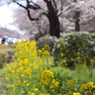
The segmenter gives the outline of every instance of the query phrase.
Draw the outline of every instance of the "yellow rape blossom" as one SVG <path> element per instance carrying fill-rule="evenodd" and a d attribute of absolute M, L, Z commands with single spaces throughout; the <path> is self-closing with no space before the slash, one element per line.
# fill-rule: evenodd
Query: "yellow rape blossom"
<path fill-rule="evenodd" d="M 68 88 L 73 87 L 74 86 L 72 81 L 70 80 L 68 80 L 67 83 Z"/>
<path fill-rule="evenodd" d="M 10 94 L 13 95 L 14 91 L 13 89 Z"/>
<path fill-rule="evenodd" d="M 61 52 L 61 56 L 64 56 L 63 52 L 62 54 Z"/>
<path fill-rule="evenodd" d="M 39 93 L 41 94 L 37 94 L 40 95 L 46 95 L 42 93 Z"/>
<path fill-rule="evenodd" d="M 33 95 L 34 95 L 34 93 L 30 94 Z"/>
<path fill-rule="evenodd" d="M 94 62 L 93 58 L 92 60 L 91 58 L 91 62 Z"/>
<path fill-rule="evenodd" d="M 14 86 L 16 85 L 12 85 L 12 88 L 16 87 Z"/>
<path fill-rule="evenodd" d="M 26 84 L 26 86 L 29 86 L 31 84 Z"/>
<path fill-rule="evenodd" d="M 6 63 L 5 66 L 8 67 L 9 67 L 9 64 Z"/>
<path fill-rule="evenodd" d="M 21 81 L 18 81 L 19 86 L 21 83 Z"/>
<path fill-rule="evenodd" d="M 55 86 L 58 86 L 59 84 L 59 82 L 55 82 Z"/>
<path fill-rule="evenodd" d="M 60 45 L 56 46 L 59 47 L 60 47 Z"/>
<path fill-rule="evenodd" d="M 73 95 L 82 95 L 80 93 L 76 92 L 74 92 Z"/>
<path fill-rule="evenodd" d="M 80 54 L 80 52 L 77 52 L 78 57 Z"/>
<path fill-rule="evenodd" d="M 42 89 L 46 88 L 44 87 L 46 86 L 42 85 Z"/>
<path fill-rule="evenodd" d="M 27 81 L 24 81 L 24 83 L 27 83 Z"/>
<path fill-rule="evenodd" d="M 11 87 L 11 85 L 8 85 L 7 88 Z"/>
<path fill-rule="evenodd" d="M 53 79 L 52 83 L 55 84 L 55 79 Z"/>
<path fill-rule="evenodd" d="M 38 91 L 38 88 L 35 88 L 34 90 L 35 92 Z"/>
<path fill-rule="evenodd" d="M 91 90 L 93 87 L 94 83 L 93 82 L 89 82 L 86 84 L 88 89 Z"/>
<path fill-rule="evenodd" d="M 87 89 L 87 84 L 82 84 L 80 88 L 83 92 Z"/>
<path fill-rule="evenodd" d="M 5 78 L 5 80 L 9 80 L 9 78 Z"/>

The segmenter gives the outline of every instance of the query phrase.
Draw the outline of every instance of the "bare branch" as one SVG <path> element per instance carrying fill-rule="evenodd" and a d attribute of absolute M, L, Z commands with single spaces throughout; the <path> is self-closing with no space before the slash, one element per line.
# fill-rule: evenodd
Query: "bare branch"
<path fill-rule="evenodd" d="M 27 7 L 26 7 L 21 4 L 17 2 L 15 1 L 17 0 L 13 0 L 13 2 L 14 2 L 25 9 L 26 9 L 27 13 L 28 16 L 31 21 L 35 21 L 39 20 L 40 17 L 36 18 L 32 18 L 31 15 L 29 8 L 34 9 L 34 10 L 39 9 L 35 6 L 31 5 L 30 4 L 29 0 L 25 0 L 27 1 Z"/>
<path fill-rule="evenodd" d="M 55 0 L 53 0 L 53 2 L 56 9 L 57 7 Z"/>
<path fill-rule="evenodd" d="M 95 9 L 95 6 L 91 6 L 91 8 Z"/>
<path fill-rule="evenodd" d="M 26 0 L 27 2 L 27 8 L 33 9 L 36 10 L 41 9 L 39 5 L 36 4 L 32 1 Z M 33 5 L 29 3 L 32 2 L 33 4 Z"/>
<path fill-rule="evenodd" d="M 17 0 L 13 0 L 13 2 L 14 2 L 21 7 L 24 7 L 22 8 L 27 9 L 27 7 L 26 7 L 21 4 L 17 2 L 15 1 Z"/>
<path fill-rule="evenodd" d="M 42 9 L 39 5 L 35 3 L 31 0 L 30 2 L 32 3 L 40 9 Z"/>
<path fill-rule="evenodd" d="M 57 15 L 59 16 L 74 6 L 71 6 L 69 7 L 63 11 L 62 11 Z"/>
<path fill-rule="evenodd" d="M 47 0 L 43 0 L 44 2 L 49 3 L 49 1 Z"/>
<path fill-rule="evenodd" d="M 27 11 L 28 16 L 31 21 L 36 21 L 40 19 L 38 18 L 32 18 L 30 12 L 30 10 L 28 8 L 26 9 Z"/>
<path fill-rule="evenodd" d="M 75 20 L 71 19 L 67 16 L 64 17 L 67 19 L 71 22 L 75 22 Z"/>
<path fill-rule="evenodd" d="M 30 4 L 29 0 L 25 0 L 27 1 L 27 5 L 31 5 Z"/>
<path fill-rule="evenodd" d="M 62 0 L 61 1 L 61 13 L 63 9 L 63 4 Z"/>

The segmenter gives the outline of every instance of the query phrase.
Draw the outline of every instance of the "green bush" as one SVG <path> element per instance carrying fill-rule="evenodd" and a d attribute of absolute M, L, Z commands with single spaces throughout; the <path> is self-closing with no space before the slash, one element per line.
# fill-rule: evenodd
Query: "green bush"
<path fill-rule="evenodd" d="M 42 35 L 40 33 L 36 33 L 38 34 L 35 34 L 35 38 L 37 42 L 38 40 Z"/>
<path fill-rule="evenodd" d="M 5 53 L 0 53 L 0 68 L 4 68 L 3 67 L 5 63 L 10 63 L 12 60 L 13 62 L 12 58 L 14 55 L 14 51 L 8 51 Z"/>
<path fill-rule="evenodd" d="M 65 65 L 69 67 L 73 67 L 77 64 L 83 64 L 90 65 L 90 63 L 94 63 L 94 60 L 92 59 L 95 59 L 95 35 L 87 32 L 74 32 L 70 33 L 60 38 L 59 41 L 58 40 L 54 46 L 53 52 L 52 53 L 54 57 L 55 65 L 56 65 L 60 64 Z"/>
<path fill-rule="evenodd" d="M 47 35 L 44 36 L 40 38 L 39 37 L 39 41 L 38 39 L 36 46 L 37 44 L 38 49 L 40 49 L 44 48 L 51 53 L 52 50 L 56 41 L 57 41 L 57 38 L 53 36 Z M 49 46 L 49 47 L 48 48 L 48 46 Z"/>
<path fill-rule="evenodd" d="M 3 54 L 1 55 L 0 53 L 0 68 L 4 68 L 3 67 L 4 62 L 6 62 L 5 54 Z"/>

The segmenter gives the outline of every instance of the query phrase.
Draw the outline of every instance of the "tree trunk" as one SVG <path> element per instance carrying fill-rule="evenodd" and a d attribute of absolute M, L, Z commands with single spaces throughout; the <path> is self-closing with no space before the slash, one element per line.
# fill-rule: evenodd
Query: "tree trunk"
<path fill-rule="evenodd" d="M 75 20 L 76 18 L 75 25 L 75 31 L 80 31 L 80 18 L 79 20 L 80 15 L 80 11 L 76 11 L 75 14 Z"/>
<path fill-rule="evenodd" d="M 79 22 L 80 22 L 78 18 L 75 22 L 75 31 L 80 31 L 80 26 Z"/>
<path fill-rule="evenodd" d="M 58 16 L 54 15 L 52 15 L 47 19 L 49 19 L 50 27 L 50 35 L 52 36 L 56 36 L 58 39 L 60 36 L 60 24 Z"/>
<path fill-rule="evenodd" d="M 57 16 L 58 11 L 56 5 L 54 8 L 54 6 L 51 1 L 51 0 L 50 1 L 46 0 L 43 0 L 46 2 L 48 10 L 47 17 L 49 21 L 50 25 L 50 35 L 52 36 L 56 36 L 58 39 L 60 36 L 60 24 L 58 14 Z M 53 0 L 53 2 L 54 2 L 54 1 Z"/>

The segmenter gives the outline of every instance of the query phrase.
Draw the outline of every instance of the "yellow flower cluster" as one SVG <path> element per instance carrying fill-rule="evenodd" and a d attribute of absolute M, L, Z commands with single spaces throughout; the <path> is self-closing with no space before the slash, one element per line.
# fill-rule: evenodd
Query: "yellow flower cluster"
<path fill-rule="evenodd" d="M 50 56 L 50 53 L 48 51 L 43 48 L 43 50 L 38 49 L 38 54 L 41 56 Z"/>
<path fill-rule="evenodd" d="M 18 42 L 17 41 L 15 50 L 16 52 L 15 54 L 17 59 L 15 61 L 10 68 L 9 64 L 6 64 L 7 68 L 9 65 L 9 71 L 10 75 L 4 79 L 7 81 L 10 81 L 11 79 L 11 85 L 10 83 L 7 87 L 9 90 L 9 95 L 64 95 L 58 92 L 57 92 L 59 88 L 59 82 L 54 79 L 53 71 L 52 73 L 50 69 L 50 68 L 47 64 L 47 63 L 46 59 L 43 59 L 47 56 L 49 59 L 50 54 L 49 52 L 43 49 L 44 50 L 38 50 L 38 52 L 37 53 L 36 42 L 34 41 L 30 42 L 27 40 L 24 42 Z M 94 84 L 93 82 L 89 82 L 86 84 L 82 84 L 80 88 L 82 92 L 89 91 L 91 91 L 91 89 L 95 88 Z M 67 82 L 68 89 L 74 89 L 73 81 L 69 80 Z M 77 92 L 73 92 L 69 91 L 70 92 L 65 95 L 71 94 L 74 95 L 79 95 L 81 94 Z M 39 57 L 38 54 L 39 52 L 42 56 L 43 57 Z M 61 52 L 61 56 L 64 56 L 63 52 L 62 54 Z M 48 47 L 47 45 L 44 47 Z M 49 68 L 49 70 L 46 69 Z"/>
<path fill-rule="evenodd" d="M 50 49 L 49 45 L 45 44 L 44 47 L 46 49 Z"/>
<path fill-rule="evenodd" d="M 74 92 L 73 95 L 82 95 L 80 93 L 76 92 Z"/>
<path fill-rule="evenodd" d="M 80 88 L 83 93 L 86 93 L 87 91 L 90 92 L 94 87 L 94 83 L 93 82 L 89 82 L 85 84 L 82 84 Z"/>
<path fill-rule="evenodd" d="M 67 83 L 68 88 L 73 89 L 74 87 L 73 82 L 70 80 L 68 80 Z"/>
<path fill-rule="evenodd" d="M 14 83 L 13 85 L 8 85 L 7 88 L 11 88 L 9 87 L 14 88 L 15 87 Z"/>
<path fill-rule="evenodd" d="M 49 70 L 46 70 L 42 72 L 41 77 L 41 81 L 44 85 L 48 85 L 48 82 L 50 82 L 50 78 L 54 78 L 54 77 L 53 73 Z"/>
<path fill-rule="evenodd" d="M 56 93 L 55 89 L 58 89 L 59 85 L 59 81 L 58 83 L 54 78 L 54 77 L 53 73 L 49 70 L 45 70 L 44 72 L 43 70 L 41 77 L 41 81 L 43 85 L 42 84 L 42 89 L 45 89 L 45 87 L 49 87 L 49 91 L 50 89 L 51 91 Z"/>
<path fill-rule="evenodd" d="M 51 77 L 53 80 L 54 76 L 53 73 L 49 70 L 45 70 L 46 67 L 48 67 L 47 64 L 47 62 L 44 56 L 47 56 L 47 58 L 49 57 L 50 53 L 47 51 L 43 49 L 44 50 L 38 50 L 39 54 L 40 52 L 44 58 L 43 59 L 37 55 L 36 44 L 36 42 L 34 41 L 30 42 L 27 40 L 24 42 L 17 42 L 16 45 L 15 51 L 16 51 L 15 55 L 17 59 L 15 61 L 12 65 L 12 67 L 9 67 L 9 71 L 11 76 L 5 78 L 6 81 L 12 80 L 12 84 L 11 84 L 7 86 L 10 90 L 10 95 L 15 95 L 14 93 L 18 94 L 16 95 L 20 94 L 22 95 L 23 92 L 23 95 L 51 95 L 47 92 L 44 93 L 38 90 L 42 87 L 44 89 L 45 89 L 45 85 L 41 85 L 40 83 L 46 84 L 46 85 L 50 83 L 50 80 L 52 84 L 52 82 Z M 59 84 L 59 82 L 55 82 L 55 84 L 53 85 L 58 86 Z M 49 46 L 44 46 L 47 47 Z M 38 84 L 39 82 L 39 86 Z M 44 80 L 45 79 L 47 80 Z"/>

